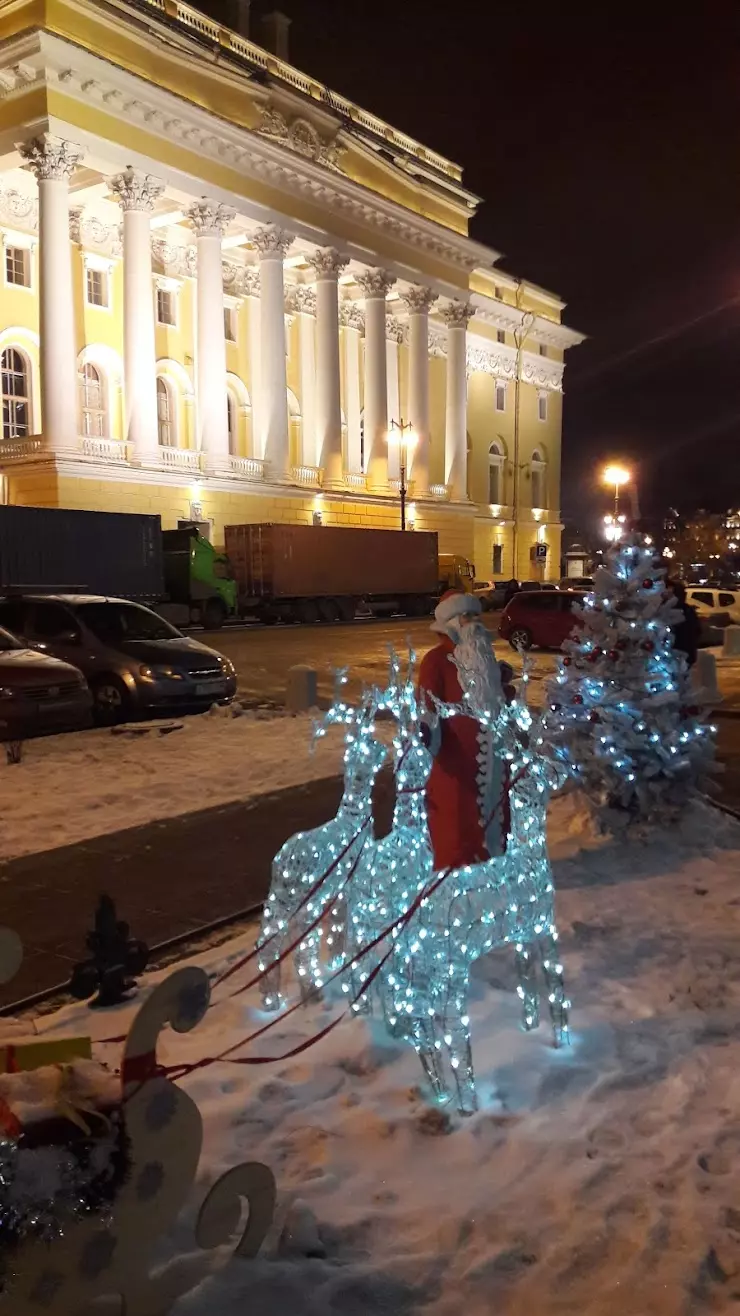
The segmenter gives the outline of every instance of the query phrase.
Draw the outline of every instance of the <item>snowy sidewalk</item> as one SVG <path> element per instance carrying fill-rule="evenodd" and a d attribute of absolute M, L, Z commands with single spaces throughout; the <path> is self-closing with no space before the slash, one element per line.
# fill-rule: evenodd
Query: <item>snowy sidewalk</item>
<path fill-rule="evenodd" d="M 377 1023 L 354 1018 L 296 1059 L 253 1068 L 218 1063 L 184 1082 L 205 1118 L 205 1146 L 197 1190 L 157 1258 L 167 1267 L 192 1262 L 192 1221 L 209 1185 L 228 1167 L 255 1158 L 272 1167 L 282 1209 L 295 1197 L 293 1233 L 271 1239 L 257 1261 L 234 1261 L 175 1307 L 173 1316 L 488 1316 L 679 1316 L 736 1311 L 740 1300 L 740 1216 L 737 1177 L 740 1166 L 740 827 L 714 810 L 700 808 L 680 833 L 658 833 L 644 843 L 596 836 L 576 797 L 552 806 L 550 834 L 566 980 L 573 1002 L 573 1046 L 553 1052 L 547 1030 L 521 1035 L 512 952 L 496 952 L 477 966 L 471 1018 L 482 1111 L 466 1121 L 431 1106 L 412 1048 L 393 1042 Z M 168 1065 L 219 1053 L 264 1021 L 255 992 L 215 1006 L 198 1029 L 186 1037 L 165 1034 L 160 1058 Z M 259 1042 L 259 1053 L 278 1056 L 317 1033 L 331 1015 L 319 1005 L 293 1015 Z M 133 1005 L 96 1017 L 77 1005 L 39 1022 L 45 1034 L 91 1027 L 102 1038 L 125 1030 Z M 200 956 L 203 967 L 218 971 L 243 941 Z M 115 1064 L 120 1050 L 108 1046 L 100 1054 Z"/>
<path fill-rule="evenodd" d="M 312 827 L 335 815 L 341 792 L 340 778 L 331 777 L 257 798 L 98 837 L 85 842 L 12 861 L 0 868 L 0 923 L 15 929 L 25 944 L 25 960 L 15 981 L 0 987 L 0 1006 L 67 981 L 74 963 L 84 957 L 84 942 L 100 892 L 104 890 L 116 900 L 120 915 L 130 922 L 133 934 L 152 945 L 196 931 L 205 924 L 232 915 L 262 901 L 268 889 L 271 860 L 283 842 L 296 831 Z M 381 779 L 376 797 L 378 826 L 386 831 L 392 808 L 392 782 L 389 775 Z"/>

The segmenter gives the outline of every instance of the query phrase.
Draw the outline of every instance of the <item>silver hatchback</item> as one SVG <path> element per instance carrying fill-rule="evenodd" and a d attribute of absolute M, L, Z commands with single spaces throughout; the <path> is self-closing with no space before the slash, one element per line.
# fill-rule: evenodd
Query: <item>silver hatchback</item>
<path fill-rule="evenodd" d="M 157 716 L 177 712 L 202 711 L 214 704 L 233 701 L 237 685 L 235 669 L 229 659 L 196 640 L 185 636 L 149 608 L 129 601 L 81 595 L 23 595 L 0 599 L 0 624 L 23 637 L 30 646 L 70 663 L 82 671 L 92 692 L 96 720 L 110 724 L 138 716 Z"/>

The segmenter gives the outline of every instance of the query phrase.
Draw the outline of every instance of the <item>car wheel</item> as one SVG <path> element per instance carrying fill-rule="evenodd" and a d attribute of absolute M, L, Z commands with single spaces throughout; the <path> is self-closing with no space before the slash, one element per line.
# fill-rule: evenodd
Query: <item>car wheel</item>
<path fill-rule="evenodd" d="M 95 721 L 100 725 L 108 726 L 115 725 L 125 720 L 128 716 L 130 702 L 128 692 L 122 681 L 114 675 L 99 677 L 91 686 Z"/>
<path fill-rule="evenodd" d="M 316 602 L 312 599 L 303 599 L 298 602 L 295 610 L 300 622 L 307 625 L 316 624 L 319 619 L 319 610 Z"/>
<path fill-rule="evenodd" d="M 204 628 L 208 630 L 221 628 L 226 620 L 227 613 L 225 605 L 221 599 L 209 599 L 205 604 L 202 614 Z"/>
<path fill-rule="evenodd" d="M 523 650 L 528 650 L 532 644 L 532 636 L 530 631 L 526 627 L 520 626 L 514 628 L 510 634 L 509 639 L 510 646 L 516 651 Z"/>

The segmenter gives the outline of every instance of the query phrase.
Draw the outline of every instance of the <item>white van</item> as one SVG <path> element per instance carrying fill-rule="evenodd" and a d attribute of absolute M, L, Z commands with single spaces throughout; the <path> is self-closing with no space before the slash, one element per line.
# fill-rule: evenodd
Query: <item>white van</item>
<path fill-rule="evenodd" d="M 707 618 L 720 613 L 728 614 L 733 624 L 740 624 L 740 592 L 727 589 L 699 586 L 686 588 L 686 601 L 695 608 L 700 618 Z"/>

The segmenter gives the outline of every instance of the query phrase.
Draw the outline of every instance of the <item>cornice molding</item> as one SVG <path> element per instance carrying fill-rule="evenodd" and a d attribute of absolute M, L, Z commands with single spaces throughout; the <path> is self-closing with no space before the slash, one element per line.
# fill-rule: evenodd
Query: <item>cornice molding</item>
<path fill-rule="evenodd" d="M 498 344 L 469 333 L 467 341 L 467 375 L 482 372 L 507 381 L 517 379 L 517 350 L 505 344 Z M 539 388 L 559 392 L 563 391 L 564 364 L 524 351 L 521 354 L 521 381 Z"/>
<path fill-rule="evenodd" d="M 551 346 L 564 351 L 583 342 L 586 336 L 564 325 L 550 320 L 543 316 L 533 316 L 531 312 L 500 302 L 493 298 L 477 293 L 472 293 L 470 301 L 475 319 L 498 329 L 502 329 L 513 334 L 520 332 L 527 317 L 532 317 L 532 321 L 526 332 L 526 339 Z"/>
<path fill-rule="evenodd" d="M 490 266 L 497 253 L 369 190 L 364 186 L 253 131 L 232 125 L 156 86 L 51 33 L 33 33 L 35 49 L 31 54 L 25 41 L 25 63 L 42 75 L 39 79 L 90 108 L 117 115 L 176 146 L 184 146 L 206 160 L 217 161 L 254 180 L 265 181 L 284 192 L 287 199 L 296 195 L 351 219 L 371 231 L 378 231 L 468 274 L 476 267 Z M 0 57 L 0 71 L 19 62 L 12 40 Z M 252 213 L 255 205 L 244 196 L 245 213 Z M 285 208 L 285 223 L 290 223 L 290 204 Z"/>

